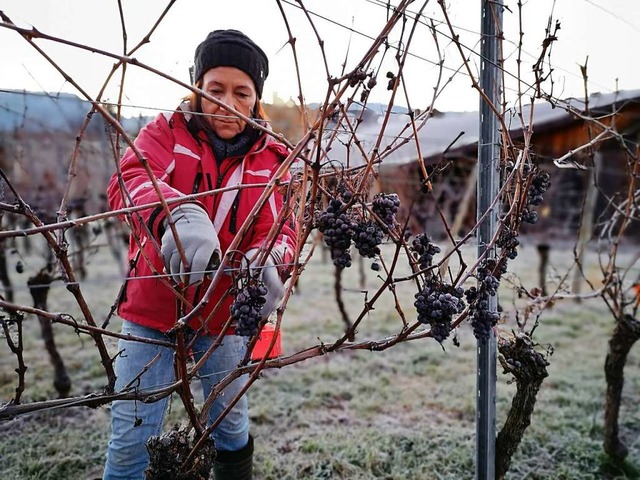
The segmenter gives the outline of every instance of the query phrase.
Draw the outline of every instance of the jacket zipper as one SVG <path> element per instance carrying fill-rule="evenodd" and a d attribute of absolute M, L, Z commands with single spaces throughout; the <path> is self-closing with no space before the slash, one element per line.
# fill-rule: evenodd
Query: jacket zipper
<path fill-rule="evenodd" d="M 220 172 L 218 165 L 216 163 L 216 168 L 218 172 L 215 189 L 221 188 L 224 179 L 228 172 L 237 164 L 237 160 L 243 157 L 238 157 L 234 159 L 224 171 Z M 218 207 L 219 194 L 216 192 L 214 199 L 214 205 L 213 212 L 216 212 Z"/>
<path fill-rule="evenodd" d="M 233 234 L 237 233 L 237 213 L 239 205 L 240 195 L 240 191 L 238 191 L 231 207 L 230 216 L 229 231 Z"/>
<path fill-rule="evenodd" d="M 192 192 L 192 194 L 198 193 L 202 179 L 203 175 L 201 171 L 197 171 L 194 181 Z M 200 163 L 200 165 L 200 170 L 202 167 Z"/>

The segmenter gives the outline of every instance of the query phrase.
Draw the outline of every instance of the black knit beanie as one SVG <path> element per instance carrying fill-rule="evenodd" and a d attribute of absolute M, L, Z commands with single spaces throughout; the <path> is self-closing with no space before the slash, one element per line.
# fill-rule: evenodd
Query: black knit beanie
<path fill-rule="evenodd" d="M 240 31 L 230 29 L 226 30 L 216 30 L 210 33 L 207 37 L 195 50 L 193 83 L 201 79 L 205 72 L 212 68 L 222 66 L 234 67 L 243 71 L 252 78 L 259 99 L 262 95 L 263 85 L 268 73 L 268 59 L 263 50 L 248 37 Z"/>

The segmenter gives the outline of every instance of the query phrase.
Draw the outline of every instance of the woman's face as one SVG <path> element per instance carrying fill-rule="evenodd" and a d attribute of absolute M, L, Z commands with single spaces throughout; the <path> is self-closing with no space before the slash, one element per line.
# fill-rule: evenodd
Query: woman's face
<path fill-rule="evenodd" d="M 234 67 L 221 66 L 210 69 L 203 76 L 202 90 L 248 117 L 252 117 L 252 110 L 257 100 L 257 95 L 253 81 L 245 72 Z M 210 116 L 205 118 L 213 130 L 220 138 L 227 140 L 232 138 L 244 130 L 246 123 L 225 109 L 202 97 L 202 112 Z"/>

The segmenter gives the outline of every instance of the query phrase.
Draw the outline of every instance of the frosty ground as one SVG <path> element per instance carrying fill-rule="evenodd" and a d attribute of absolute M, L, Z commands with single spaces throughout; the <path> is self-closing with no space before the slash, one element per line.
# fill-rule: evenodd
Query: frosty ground
<path fill-rule="evenodd" d="M 252 432 L 256 439 L 256 479 L 309 479 L 470 479 L 474 478 L 476 343 L 467 322 L 458 329 L 459 348 L 448 339 L 442 346 L 428 338 L 400 344 L 383 352 L 351 351 L 322 356 L 278 370 L 267 370 L 249 392 Z M 640 412 L 636 407 L 640 398 L 640 356 L 635 348 L 628 359 L 621 415 L 621 434 L 630 451 L 627 463 L 615 466 L 602 454 L 602 422 L 605 385 L 603 365 L 614 320 L 598 298 L 584 301 L 562 300 L 542 313 L 534 338 L 542 350 L 551 349 L 549 376 L 542 385 L 532 423 L 515 457 L 507 479 L 596 479 L 639 478 L 635 465 L 640 463 Z M 86 479 L 100 469 L 109 432 L 109 410 L 107 406 L 96 409 L 72 408 L 40 412 L 0 423 L 0 477 L 4 479 Z M 297 293 L 290 299 L 283 322 L 283 350 L 288 355 L 318 343 L 332 343 L 345 329 L 335 302 L 333 268 L 316 254 L 304 270 Z M 73 397 L 100 390 L 104 384 L 104 376 L 91 338 L 77 336 L 71 328 L 56 325 L 56 338 L 73 381 Z M 26 339 L 27 389 L 24 402 L 54 398 L 51 369 L 40 336 L 36 317 L 25 320 Z M 115 265 L 106 251 L 100 250 L 92 257 L 88 277 L 82 287 L 92 311 L 106 315 L 121 285 Z M 355 341 L 383 338 L 397 333 L 402 326 L 391 295 L 385 295 L 359 328 Z M 357 265 L 345 272 L 343 297 L 352 318 L 361 311 L 363 303 L 381 283 L 366 261 L 366 285 L 361 289 Z M 512 279 L 532 288 L 536 283 L 537 256 L 534 245 L 525 243 L 519 257 L 511 263 Z M 4 344 L 0 347 L 0 401 L 5 402 L 12 398 L 16 384 L 15 359 Z M 512 306 L 524 304 L 508 282 L 503 280 L 499 297 L 507 319 L 498 327 L 505 335 L 517 328 Z M 498 430 L 508 412 L 515 385 L 499 371 L 497 404 Z M 569 248 L 552 249 L 549 278 L 553 283 L 565 272 L 572 255 Z M 61 284 L 51 289 L 50 310 L 75 311 L 73 299 Z M 414 285 L 408 282 L 396 288 L 407 319 L 412 322 Z M 186 418 L 177 396 L 173 400 L 165 428 Z M 586 273 L 597 285 L 599 273 L 591 255 Z M 25 274 L 13 274 L 14 285 L 25 285 L 29 269 Z M 18 290 L 18 303 L 30 304 L 27 290 Z M 115 341 L 108 339 L 109 350 L 115 352 Z"/>

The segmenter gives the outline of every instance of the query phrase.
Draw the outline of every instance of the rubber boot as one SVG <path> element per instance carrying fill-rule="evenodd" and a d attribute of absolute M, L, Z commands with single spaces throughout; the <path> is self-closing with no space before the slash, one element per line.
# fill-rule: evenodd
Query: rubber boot
<path fill-rule="evenodd" d="M 253 464 L 253 452 L 254 450 L 253 437 L 249 435 L 249 440 L 246 446 L 237 451 L 218 451 L 214 463 L 214 476 L 215 480 L 252 480 Z"/>

